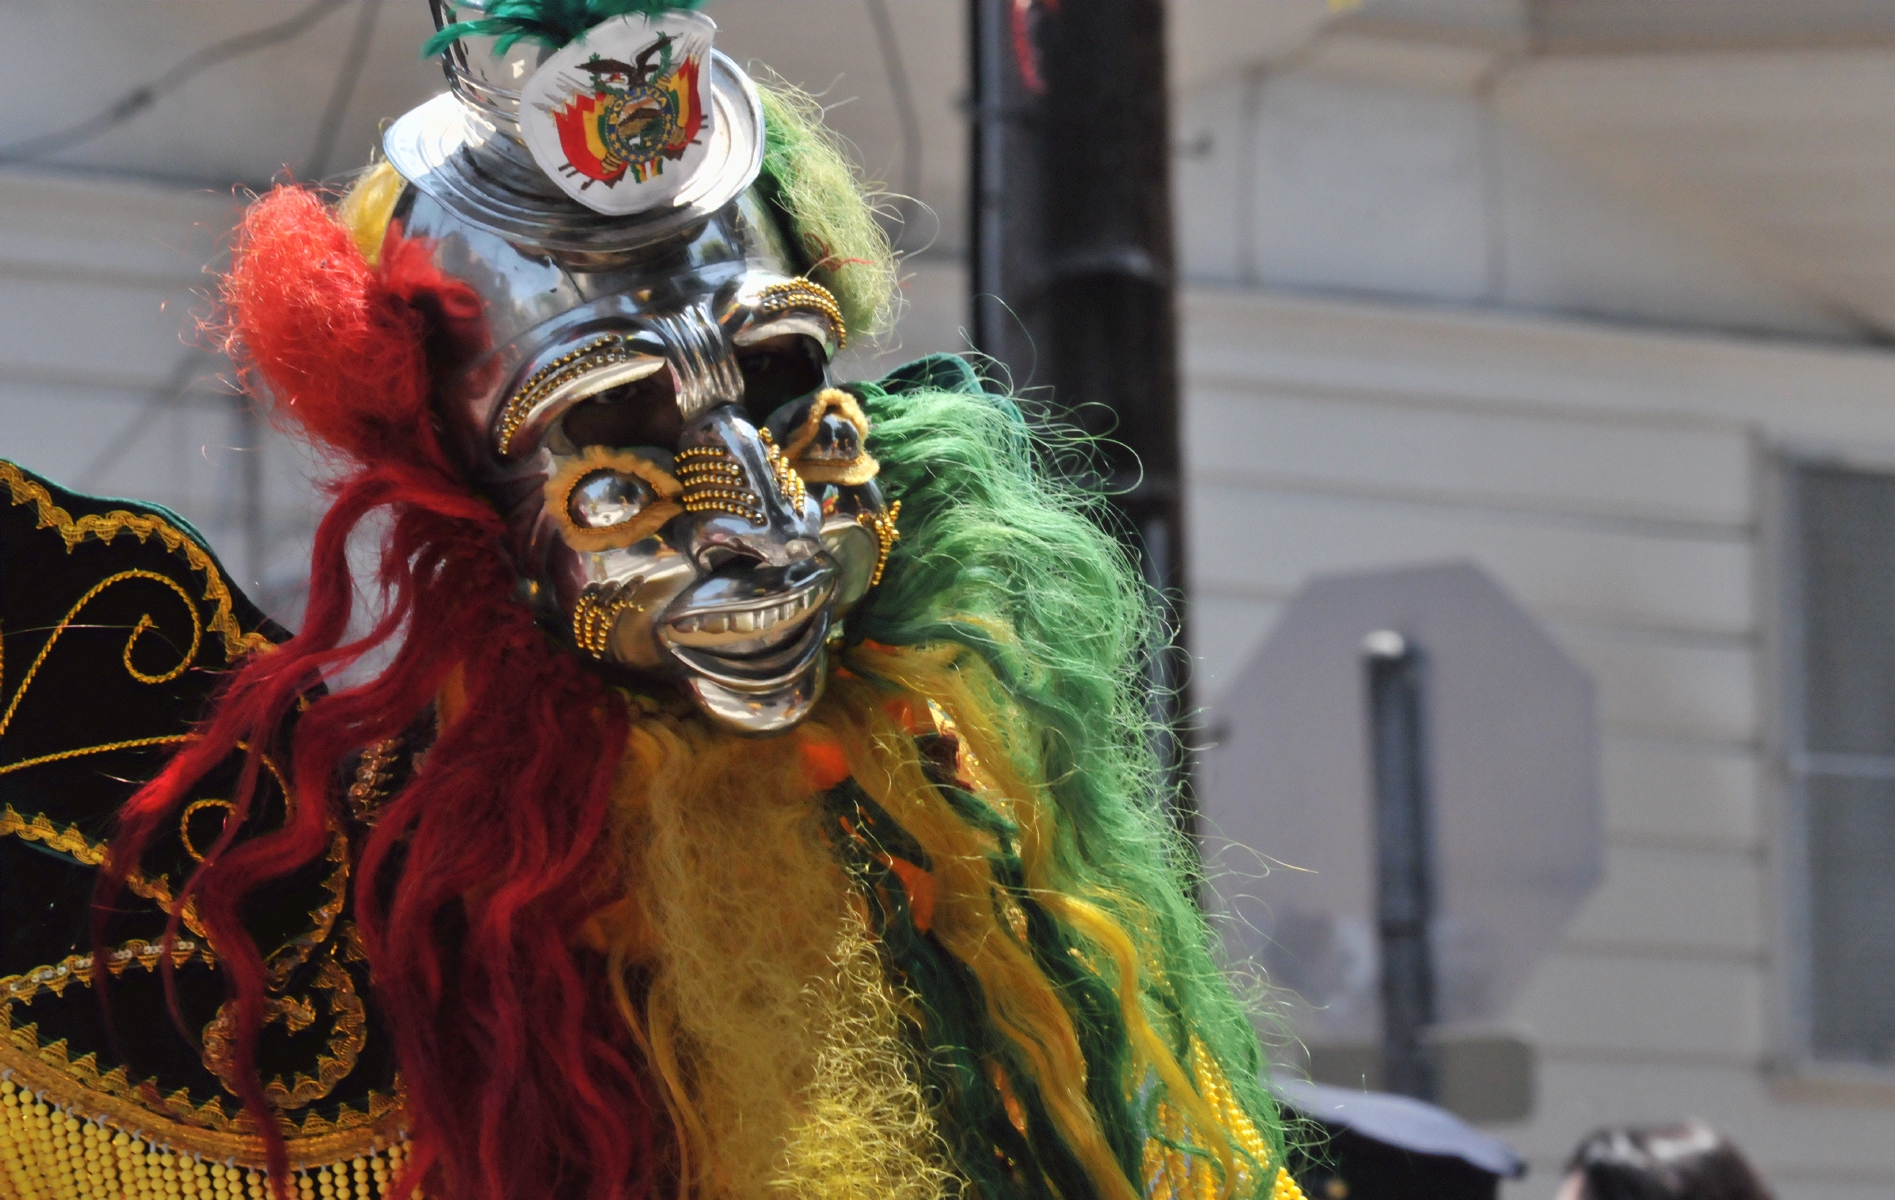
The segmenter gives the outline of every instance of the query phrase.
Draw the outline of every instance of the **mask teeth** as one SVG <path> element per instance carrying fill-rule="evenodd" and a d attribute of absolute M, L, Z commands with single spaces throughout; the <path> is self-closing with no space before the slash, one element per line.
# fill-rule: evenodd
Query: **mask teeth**
<path fill-rule="evenodd" d="M 677 453 L 677 476 L 682 486 L 681 503 L 688 513 L 727 513 L 746 518 L 752 525 L 761 526 L 766 524 L 761 502 L 742 465 L 723 446 L 690 447 Z"/>

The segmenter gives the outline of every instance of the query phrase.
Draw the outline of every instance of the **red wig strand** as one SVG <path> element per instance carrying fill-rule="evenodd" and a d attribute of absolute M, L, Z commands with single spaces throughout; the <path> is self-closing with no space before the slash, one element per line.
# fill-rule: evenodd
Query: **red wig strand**
<path fill-rule="evenodd" d="M 431 407 L 442 373 L 484 347 L 479 304 L 468 288 L 433 268 L 427 246 L 392 232 L 379 269 L 371 268 L 315 195 L 282 187 L 254 203 L 241 226 L 225 291 L 233 353 L 253 394 L 267 389 L 283 414 L 350 460 L 316 536 L 305 627 L 295 638 L 235 669 L 200 733 L 123 809 L 97 917 L 162 830 L 174 826 L 191 785 L 240 751 L 248 756 L 226 830 L 185 885 L 219 954 L 235 1001 L 234 1060 L 245 1110 L 263 1131 L 273 1179 L 287 1180 L 286 1147 L 255 1070 L 267 986 L 264 960 L 240 920 L 245 897 L 319 859 L 343 810 L 337 771 L 348 755 L 409 728 L 458 668 L 466 702 L 405 788 L 385 806 L 361 848 L 352 895 L 381 1005 L 404 1079 L 414 1155 L 404 1183 L 456 1200 L 515 1200 L 561 1193 L 596 1200 L 643 1200 L 666 1176 L 670 1135 L 641 1059 L 612 1003 L 601 957 L 577 947 L 584 921 L 622 888 L 604 853 L 614 774 L 628 726 L 622 704 L 571 656 L 555 649 L 512 593 L 517 579 L 502 544 L 503 522 L 446 458 Z M 393 661 L 373 680 L 314 698 L 297 719 L 287 755 L 295 801 L 281 830 L 235 842 L 255 795 L 259 754 L 284 751 L 279 733 L 297 702 L 371 651 L 390 645 Z M 346 551 L 349 535 L 377 510 L 390 516 L 379 572 L 385 610 L 372 631 L 344 643 L 354 601 Z"/>

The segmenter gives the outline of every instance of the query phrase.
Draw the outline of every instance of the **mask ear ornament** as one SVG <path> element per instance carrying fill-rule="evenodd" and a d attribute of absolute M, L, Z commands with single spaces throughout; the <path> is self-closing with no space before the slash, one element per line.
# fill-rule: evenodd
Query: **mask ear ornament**
<path fill-rule="evenodd" d="M 810 484 L 830 483 L 849 486 L 866 484 L 879 473 L 879 462 L 865 450 L 870 424 L 854 396 L 840 388 L 826 388 L 817 393 L 804 417 L 788 437 L 782 453 L 799 476 Z"/>
<path fill-rule="evenodd" d="M 632 452 L 588 445 L 580 456 L 565 463 L 545 485 L 547 508 L 558 525 L 562 537 L 575 551 L 594 552 L 626 548 L 657 533 L 671 520 L 686 510 L 680 499 L 683 489 L 678 479 L 652 459 Z"/>

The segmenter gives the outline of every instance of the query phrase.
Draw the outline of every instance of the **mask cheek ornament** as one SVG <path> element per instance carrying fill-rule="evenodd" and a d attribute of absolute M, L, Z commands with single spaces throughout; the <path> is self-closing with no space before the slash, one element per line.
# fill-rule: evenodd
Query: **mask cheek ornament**
<path fill-rule="evenodd" d="M 614 362 L 591 392 L 578 382 L 559 415 L 531 422 L 542 430 L 531 456 L 542 468 L 543 484 L 521 497 L 510 524 L 526 535 L 518 548 L 541 614 L 582 653 L 639 684 L 663 680 L 682 686 L 708 715 L 730 729 L 751 734 L 777 733 L 803 720 L 820 696 L 845 615 L 879 582 L 897 533 L 898 503 L 887 503 L 877 483 L 879 464 L 866 448 L 871 425 L 854 394 L 827 384 L 827 358 L 843 337 L 827 292 L 800 278 L 767 287 L 713 354 L 713 369 L 704 372 L 703 355 L 653 354 L 643 365 Z"/>

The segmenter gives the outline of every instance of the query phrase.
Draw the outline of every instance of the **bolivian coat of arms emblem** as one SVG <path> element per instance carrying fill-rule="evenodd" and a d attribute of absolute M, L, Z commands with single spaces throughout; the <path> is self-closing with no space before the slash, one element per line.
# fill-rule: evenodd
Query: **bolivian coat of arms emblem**
<path fill-rule="evenodd" d="M 647 210 L 673 200 L 705 155 L 712 118 L 709 96 L 710 49 L 715 25 L 699 13 L 673 12 L 654 18 L 631 14 L 600 25 L 544 62 L 521 91 L 521 134 L 539 166 L 571 197 L 595 211 L 617 216 Z"/>

